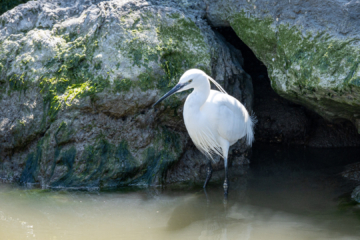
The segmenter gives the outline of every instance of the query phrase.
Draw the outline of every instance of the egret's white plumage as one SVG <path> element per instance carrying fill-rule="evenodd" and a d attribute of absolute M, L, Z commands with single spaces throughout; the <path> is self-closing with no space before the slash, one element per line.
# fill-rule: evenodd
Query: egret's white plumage
<path fill-rule="evenodd" d="M 254 135 L 253 130 L 255 119 L 250 117 L 245 107 L 235 98 L 227 94 L 225 90 L 214 80 L 201 70 L 195 69 L 190 69 L 183 74 L 176 86 L 159 100 L 156 104 L 172 94 L 193 88 L 193 92 L 187 97 L 184 107 L 183 115 L 186 128 L 193 142 L 199 150 L 212 159 L 213 154 L 221 155 L 224 159 L 224 162 L 227 176 L 227 160 L 229 147 L 240 139 L 246 136 L 246 144 L 251 145 L 254 140 Z M 210 80 L 221 91 L 210 90 Z M 225 179 L 224 188 L 226 183 L 226 192 L 227 190 L 227 179 Z"/>
<path fill-rule="evenodd" d="M 254 124 L 245 107 L 236 99 L 225 92 L 217 82 L 206 75 L 203 71 L 196 69 L 191 69 L 184 73 L 180 79 L 179 83 L 187 83 L 190 79 L 192 82 L 181 89 L 180 92 L 194 87 L 193 92 L 187 98 L 184 107 L 184 119 L 186 128 L 192 140 L 198 149 L 211 158 L 215 153 L 225 158 L 227 158 L 229 145 L 230 146 L 246 135 L 246 141 L 248 145 L 251 145 L 254 139 L 253 128 Z M 209 80 L 215 83 L 221 92 L 215 90 L 211 90 Z"/>

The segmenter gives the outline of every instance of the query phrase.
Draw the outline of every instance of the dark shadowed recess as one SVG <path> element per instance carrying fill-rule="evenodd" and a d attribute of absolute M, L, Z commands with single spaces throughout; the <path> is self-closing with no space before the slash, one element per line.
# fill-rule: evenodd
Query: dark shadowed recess
<path fill-rule="evenodd" d="M 228 42 L 241 51 L 244 59 L 244 71 L 251 75 L 254 91 L 254 111 L 258 119 L 255 131 L 255 137 L 257 142 L 262 142 L 304 145 L 314 147 L 331 147 L 360 146 L 360 136 L 351 122 L 347 121 L 331 122 L 327 121 L 317 114 L 302 106 L 293 103 L 279 96 L 271 87 L 266 66 L 259 60 L 256 57 L 252 51 L 236 34 L 231 27 L 212 28 L 221 34 Z"/>
<path fill-rule="evenodd" d="M 7 11 L 10 10 L 20 4 L 22 4 L 27 2 L 30 0 L 1 0 L 0 3 L 0 15 L 1 15 Z"/>

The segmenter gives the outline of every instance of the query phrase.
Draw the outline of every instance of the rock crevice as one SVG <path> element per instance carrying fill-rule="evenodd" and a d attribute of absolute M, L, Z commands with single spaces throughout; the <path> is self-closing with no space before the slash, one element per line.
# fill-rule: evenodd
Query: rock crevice
<path fill-rule="evenodd" d="M 202 17 L 205 13 L 202 4 L 183 4 L 178 2 L 118 1 L 80 1 L 36 1 L 20 5 L 0 16 L 0 74 L 1 78 L 0 103 L 0 177 L 7 180 L 41 185 L 45 187 L 104 188 L 128 185 L 156 185 L 165 183 L 167 169 L 184 156 L 188 156 L 187 151 L 195 151 L 184 128 L 182 117 L 182 107 L 186 93 L 175 95 L 155 110 L 150 108 L 154 101 L 174 86 L 183 72 L 190 68 L 200 68 L 216 79 L 228 90 L 246 103 L 248 108 L 252 107 L 252 87 L 250 78 L 242 69 L 240 52 L 234 55 L 228 44 L 215 33 Z M 197 159 L 206 165 L 206 159 L 202 156 Z M 201 164 L 192 170 L 201 171 Z M 239 141 L 237 148 L 243 145 Z M 247 148 L 241 147 L 243 153 Z"/>
<path fill-rule="evenodd" d="M 114 1 L 88 0 L 66 1 L 54 0 L 50 1 L 30 1 L 0 15 L 0 178 L 17 182 L 40 184 L 45 187 L 103 188 L 130 185 L 142 185 L 200 181 L 207 161 L 193 146 L 185 130 L 182 117 L 182 107 L 187 93 L 178 94 L 169 99 L 155 110 L 150 107 L 158 98 L 174 86 L 183 72 L 190 68 L 202 69 L 224 86 L 227 91 L 241 101 L 247 109 L 258 113 L 259 121 L 256 136 L 259 141 L 274 142 L 287 142 L 312 146 L 358 146 L 360 141 L 350 122 L 359 130 L 359 107 L 360 61 L 359 46 L 360 20 L 356 12 L 360 5 L 357 1 L 344 2 L 339 0 L 324 3 L 318 0 L 302 1 L 229 0 L 179 1 Z M 220 30 L 213 27 L 230 27 L 264 65 L 254 71 L 247 64 L 258 61 L 248 59 L 245 48 L 238 47 Z M 248 151 L 241 139 L 230 151 L 233 166 L 247 163 Z M 216 169 L 222 167 L 221 159 L 217 159 Z M 337 123 L 340 118 L 348 123 Z"/>

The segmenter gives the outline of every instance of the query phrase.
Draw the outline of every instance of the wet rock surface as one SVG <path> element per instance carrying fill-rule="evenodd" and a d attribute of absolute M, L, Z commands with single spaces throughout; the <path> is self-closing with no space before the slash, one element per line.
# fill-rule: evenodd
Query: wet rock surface
<path fill-rule="evenodd" d="M 300 1 L 284 1 L 278 0 L 274 1 L 260 0 L 255 1 L 241 0 L 208 0 L 207 16 L 210 22 L 217 27 L 231 26 L 243 42 L 252 49 L 255 55 L 266 65 L 271 82 L 271 86 L 277 94 L 293 102 L 308 108 L 329 120 L 348 119 L 359 130 L 360 92 L 359 83 L 360 76 L 359 59 L 360 44 L 359 39 L 360 27 L 360 20 L 356 12 L 360 5 L 359 1 L 347 1 L 335 0 L 326 3 L 320 0 Z"/>
<path fill-rule="evenodd" d="M 355 200 L 356 202 L 360 203 L 360 186 L 357 186 L 353 191 L 351 195 L 351 198 Z"/>
<path fill-rule="evenodd" d="M 184 184 L 191 185 L 193 184 L 198 185 L 202 185 L 206 179 L 209 160 L 203 157 L 202 153 L 197 150 L 190 142 L 184 154 L 179 161 L 173 164 L 166 173 L 166 183 L 169 184 L 177 184 L 175 185 Z M 239 142 L 230 148 L 229 155 L 229 176 L 230 180 L 241 176 L 246 174 L 249 167 L 249 160 L 251 153 L 243 148 Z M 223 183 L 224 179 L 224 165 L 223 160 L 217 157 L 211 161 L 213 171 L 210 183 L 213 182 Z"/>
<path fill-rule="evenodd" d="M 175 95 L 156 109 L 151 109 L 151 105 L 175 84 L 186 69 L 198 67 L 208 73 L 258 117 L 255 137 L 257 142 L 295 144 L 315 147 L 360 146 L 359 127 L 359 49 L 358 45 L 359 19 L 355 13 L 359 4 L 355 1 L 348 2 L 336 1 L 331 4 L 322 4 L 314 0 L 306 2 L 232 1 L 121 1 L 81 0 L 77 1 L 31 1 L 0 15 L 0 179 L 55 188 L 68 187 L 81 188 L 85 187 L 108 188 L 129 185 L 153 185 L 185 182 L 198 184 L 204 182 L 208 161 L 194 146 L 188 136 L 182 118 L 182 107 L 187 93 Z M 237 174 L 244 174 L 251 154 L 241 140 L 230 149 L 229 161 Z M 212 163 L 215 170 L 213 181 L 220 181 L 223 177 L 223 162 L 218 158 Z M 237 32 L 225 28 L 230 26 Z"/>
<path fill-rule="evenodd" d="M 314 147 L 335 147 L 360 146 L 360 137 L 355 127 L 350 121 L 344 120 L 333 121 L 331 122 L 325 119 L 308 109 L 300 105 L 294 103 L 278 95 L 271 87 L 270 80 L 268 76 L 266 66 L 260 61 L 256 57 L 252 51 L 241 41 L 233 30 L 228 26 L 223 28 L 214 28 L 225 37 L 228 42 L 241 51 L 244 60 L 244 69 L 252 78 L 254 90 L 254 111 L 258 120 L 255 130 L 256 134 L 256 141 L 263 142 L 304 145 Z"/>
<path fill-rule="evenodd" d="M 32 1 L 16 7 L 0 16 L 0 179 L 28 184 L 39 184 L 43 187 L 58 188 L 64 187 L 83 188 L 108 188 L 129 185 L 156 185 L 165 183 L 167 169 L 184 156 L 190 156 L 187 151 L 193 152 L 200 163 L 191 170 L 200 172 L 207 160 L 194 149 L 184 127 L 182 116 L 182 106 L 187 93 L 175 95 L 155 109 L 150 108 L 153 103 L 176 84 L 182 73 L 189 68 L 200 68 L 209 74 L 240 100 L 251 110 L 253 98 L 251 77 L 242 70 L 243 60 L 239 51 L 232 49 L 222 38 L 214 32 L 203 18 L 205 14 L 205 5 L 172 2 L 122 1 Z M 240 141 L 234 148 L 240 158 L 247 148 Z M 172 177 L 171 182 L 183 181 Z"/>
<path fill-rule="evenodd" d="M 215 1 L 208 1 L 207 16 L 212 25 L 216 27 L 231 27 L 239 38 L 252 50 L 265 66 L 255 67 L 250 65 L 258 61 L 245 61 L 244 68 L 252 77 L 254 88 L 254 108 L 259 120 L 256 131 L 256 137 L 257 141 L 301 144 L 314 147 L 332 147 L 359 146 L 360 142 L 359 133 L 360 94 L 359 81 L 360 77 L 359 58 L 360 44 L 359 39 L 360 17 L 356 12 L 360 7 L 359 1 L 343 1 L 337 0 L 326 3 L 318 0 L 302 1 L 271 1 L 225 0 Z M 359 201 L 359 187 L 352 194 L 353 199 Z M 355 176 L 359 175 L 359 170 L 355 168 L 348 175 Z M 247 60 L 248 55 L 243 48 L 239 48 Z M 345 161 L 344 156 L 338 156 Z M 272 88 L 278 95 L 273 93 Z"/>
<path fill-rule="evenodd" d="M 341 174 L 344 177 L 353 181 L 357 184 L 359 184 L 360 182 L 360 162 L 356 162 L 358 163 L 349 164 Z M 360 185 L 353 190 L 351 194 L 351 198 L 358 203 L 360 203 Z"/>
<path fill-rule="evenodd" d="M 353 180 L 358 181 L 360 182 L 360 163 L 355 163 L 347 166 L 345 170 L 342 172 L 342 176 L 343 176 L 349 179 Z"/>

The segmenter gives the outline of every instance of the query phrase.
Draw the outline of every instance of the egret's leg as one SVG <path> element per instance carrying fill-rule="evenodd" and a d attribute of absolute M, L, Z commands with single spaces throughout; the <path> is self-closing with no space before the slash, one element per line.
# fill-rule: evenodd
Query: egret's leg
<path fill-rule="evenodd" d="M 224 192 L 224 196 L 225 200 L 227 200 L 228 192 L 229 183 L 228 178 L 228 153 L 230 145 L 229 141 L 225 140 L 227 139 L 220 138 L 220 144 L 224 158 L 225 177 L 224 184 L 223 183 Z"/>
<path fill-rule="evenodd" d="M 212 173 L 212 169 L 211 160 L 209 160 L 207 170 L 207 176 L 205 182 L 203 186 L 203 188 L 207 188 L 206 187 L 211 177 Z"/>
<path fill-rule="evenodd" d="M 224 158 L 225 175 L 225 178 L 223 186 L 224 190 L 224 195 L 226 199 L 228 195 L 229 180 L 228 182 L 228 165 L 227 158 Z"/>

